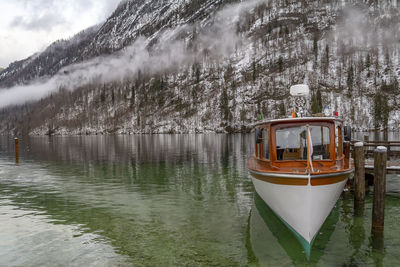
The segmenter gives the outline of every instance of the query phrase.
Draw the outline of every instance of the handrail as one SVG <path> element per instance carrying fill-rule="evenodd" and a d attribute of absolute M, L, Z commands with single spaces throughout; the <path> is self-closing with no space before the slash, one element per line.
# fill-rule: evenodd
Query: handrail
<path fill-rule="evenodd" d="M 400 146 L 400 141 L 364 141 L 353 139 L 352 141 L 351 139 L 351 144 L 354 145 L 354 143 L 361 142 L 363 142 L 365 146 L 383 145 L 398 146 Z"/>

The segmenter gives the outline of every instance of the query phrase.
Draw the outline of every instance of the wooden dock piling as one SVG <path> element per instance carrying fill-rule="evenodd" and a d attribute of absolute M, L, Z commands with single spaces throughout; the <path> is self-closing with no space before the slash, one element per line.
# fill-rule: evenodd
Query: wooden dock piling
<path fill-rule="evenodd" d="M 19 140 L 16 136 L 14 139 L 15 143 L 15 156 L 16 162 L 18 165 L 19 159 L 19 150 L 18 146 Z"/>
<path fill-rule="evenodd" d="M 369 139 L 369 135 L 364 135 L 364 143 L 363 141 L 364 146 L 364 150 L 368 151 L 368 147 L 369 149 L 368 145 Z"/>
<path fill-rule="evenodd" d="M 357 203 L 358 204 L 363 203 L 365 200 L 365 159 L 364 146 L 362 142 L 358 142 L 354 144 L 354 163 L 355 167 L 354 182 L 354 192 L 355 207 Z"/>
<path fill-rule="evenodd" d="M 386 147 L 378 146 L 374 151 L 374 196 L 373 200 L 372 223 L 372 231 L 373 235 L 376 234 L 383 234 L 384 226 L 384 214 L 385 204 L 386 182 L 386 173 L 387 155 L 387 151 Z"/>
<path fill-rule="evenodd" d="M 345 157 L 345 158 L 350 159 L 350 148 L 351 146 L 350 142 L 346 141 L 344 141 L 343 144 L 343 153 Z M 345 162 L 345 167 L 348 168 L 350 163 L 350 160 Z"/>

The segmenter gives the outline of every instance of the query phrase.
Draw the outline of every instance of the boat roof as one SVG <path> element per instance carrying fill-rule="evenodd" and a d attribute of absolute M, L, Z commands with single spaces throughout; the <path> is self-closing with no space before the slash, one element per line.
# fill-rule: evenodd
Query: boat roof
<path fill-rule="evenodd" d="M 336 122 L 334 121 L 341 122 L 342 124 L 343 120 L 337 117 L 298 117 L 294 118 L 290 117 L 291 118 L 272 119 L 268 120 L 264 120 L 256 123 L 254 126 L 257 126 L 267 124 L 274 124 L 287 123 L 310 122 L 316 121 L 327 122 Z"/>

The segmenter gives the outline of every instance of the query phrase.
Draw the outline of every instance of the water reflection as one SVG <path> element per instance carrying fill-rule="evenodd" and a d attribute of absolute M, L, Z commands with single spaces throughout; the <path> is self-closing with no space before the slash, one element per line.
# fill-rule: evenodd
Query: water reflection
<path fill-rule="evenodd" d="M 296 266 L 315 266 L 319 261 L 331 236 L 335 229 L 335 225 L 339 218 L 339 212 L 337 207 L 334 208 L 321 228 L 319 233 L 311 250 L 311 256 L 308 260 L 303 248 L 294 235 L 265 203 L 257 193 L 255 193 L 254 200 L 254 204 L 251 211 L 250 220 L 250 237 L 253 251 L 262 267 L 270 262 L 271 257 L 276 258 L 276 264 L 282 264 L 282 258 L 290 259 L 286 264 L 292 264 Z"/>
<path fill-rule="evenodd" d="M 1 194 L 18 208 L 46 215 L 50 223 L 79 226 L 83 233 L 95 233 L 101 235 L 105 242 L 110 242 L 119 254 L 128 256 L 130 261 L 135 264 L 168 265 L 209 265 L 232 266 L 246 262 L 241 249 L 247 217 L 253 189 L 244 166 L 249 146 L 244 146 L 243 136 L 224 136 L 155 136 L 153 141 L 149 142 L 149 137 L 139 137 L 128 140 L 124 137 L 100 137 L 97 143 L 90 138 L 70 138 L 69 143 L 62 138 L 40 139 L 35 138 L 27 139 L 18 168 L 10 165 L 9 155 L 2 150 L 0 180 Z M 6 142 L 2 142 L 2 148 L 9 146 Z M 61 249 L 59 253 L 67 253 Z"/>
<path fill-rule="evenodd" d="M 362 205 L 355 205 L 355 210 L 352 222 L 350 226 L 349 233 L 349 242 L 353 249 L 353 251 L 351 257 L 351 264 L 354 265 L 358 265 L 355 261 L 358 257 L 359 252 L 360 253 L 364 253 L 363 248 L 364 243 L 365 245 L 366 235 L 364 225 L 365 218 L 364 217 L 364 204 Z"/>
<path fill-rule="evenodd" d="M 394 218 L 387 218 L 385 226 L 389 225 L 390 230 L 385 229 L 386 234 L 384 239 L 379 239 L 383 235 L 377 236 L 370 233 L 371 226 L 372 196 L 368 195 L 366 201 L 365 210 L 359 210 L 358 216 L 353 216 L 353 196 L 349 194 L 343 195 L 321 228 L 311 251 L 311 257 L 308 261 L 302 247 L 290 231 L 256 193 L 250 215 L 247 232 L 248 236 L 246 246 L 250 260 L 260 266 L 269 265 L 300 266 L 389 266 L 397 261 L 392 253 L 400 256 L 394 249 L 400 247 L 398 241 L 399 237 L 394 233 L 399 233 L 397 220 L 400 215 L 396 214 Z M 390 205 L 400 200 L 389 196 L 387 201 Z M 397 206 L 386 207 L 391 212 L 399 209 Z"/>
<path fill-rule="evenodd" d="M 245 135 L 176 135 L 25 138 L 20 138 L 20 164 L 15 166 L 13 138 L 0 137 L 0 218 L 3 222 L 0 227 L 0 265 L 60 265 L 72 259 L 81 259 L 78 265 L 135 265 L 172 266 L 183 265 L 206 266 L 214 265 L 223 266 L 326 265 L 331 266 L 354 265 L 395 264 L 400 256 L 400 201 L 397 195 L 387 198 L 385 227 L 384 252 L 372 250 L 369 233 L 371 208 L 370 196 L 367 196 L 363 218 L 353 218 L 353 196 L 342 198 L 328 218 L 314 244 L 311 254 L 311 260 L 307 261 L 302 248 L 290 231 L 272 214 L 258 196 L 253 197 L 254 190 L 244 163 L 253 151 L 253 135 Z M 42 251 L 49 251 L 56 245 L 58 253 L 41 254 L 30 246 L 36 242 Z M 24 226 L 24 233 L 19 232 L 12 226 L 19 223 Z M 48 241 L 38 238 L 42 234 Z M 26 253 L 21 257 L 21 250 Z"/>

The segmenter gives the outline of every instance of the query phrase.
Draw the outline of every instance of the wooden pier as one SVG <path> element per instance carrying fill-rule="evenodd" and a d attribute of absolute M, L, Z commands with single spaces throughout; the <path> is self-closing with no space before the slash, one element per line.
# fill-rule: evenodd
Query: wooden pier
<path fill-rule="evenodd" d="M 387 161 L 386 172 L 386 173 L 391 174 L 400 174 L 400 160 L 396 161 L 392 161 L 394 160 L 390 161 Z M 365 172 L 368 173 L 373 173 L 374 169 L 374 160 L 372 159 L 366 159 L 365 162 Z"/>
<path fill-rule="evenodd" d="M 400 174 L 400 159 L 396 160 L 398 161 L 390 160 L 392 161 L 387 161 L 386 172 L 388 174 Z M 365 159 L 365 163 L 364 167 L 365 169 L 365 173 L 369 174 L 373 174 L 374 170 L 374 159 Z M 353 167 L 354 165 L 354 159 L 351 159 L 351 163 Z"/>
<path fill-rule="evenodd" d="M 387 148 L 387 159 L 386 172 L 389 174 L 400 174 L 400 141 L 373 141 L 366 140 L 362 141 L 364 146 L 365 162 L 365 173 L 369 174 L 373 174 L 374 170 L 374 152 L 375 148 L 379 146 L 383 146 Z M 354 152 L 354 144 L 361 141 L 356 140 L 352 140 L 351 144 L 352 148 L 352 152 Z M 354 160 L 352 157 L 352 163 L 354 166 Z"/>

